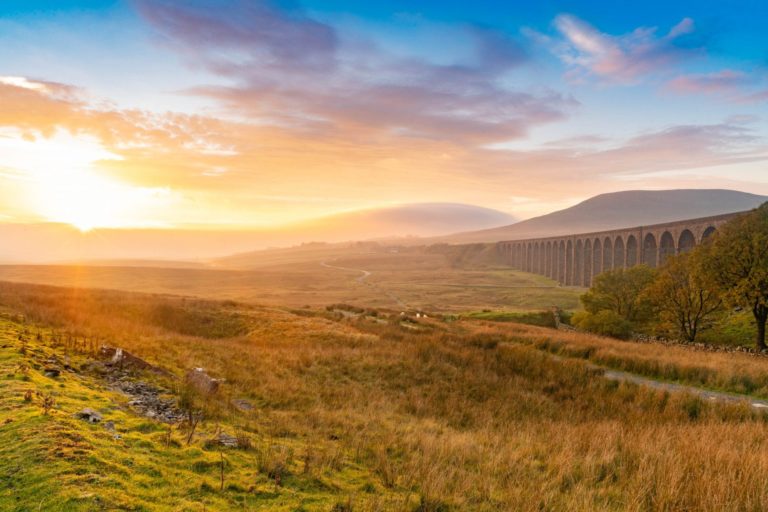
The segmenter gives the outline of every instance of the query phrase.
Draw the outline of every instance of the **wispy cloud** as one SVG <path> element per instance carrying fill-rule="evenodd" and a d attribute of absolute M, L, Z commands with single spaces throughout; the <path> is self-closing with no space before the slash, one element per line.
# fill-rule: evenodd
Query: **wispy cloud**
<path fill-rule="evenodd" d="M 566 118 L 578 103 L 567 95 L 542 87 L 509 85 L 530 80 L 532 55 L 513 35 L 488 27 L 464 24 L 449 27 L 467 51 L 453 61 L 439 61 L 387 51 L 374 40 L 361 41 L 293 6 L 241 1 L 232 9 L 206 10 L 213 2 L 142 1 L 137 4 L 163 44 L 173 48 L 191 65 L 206 70 L 199 76 L 202 84 L 185 92 L 217 99 L 222 108 L 199 115 L 124 109 L 90 96 L 90 91 L 27 77 L 0 78 L 0 129 L 8 127 L 29 140 L 51 137 L 62 131 L 91 140 L 117 158 L 99 160 L 94 164 L 106 177 L 144 189 L 168 190 L 174 199 L 174 209 L 158 213 L 158 221 L 168 224 L 206 222 L 229 225 L 278 224 L 332 212 L 341 205 L 346 209 L 392 202 L 459 201 L 515 210 L 521 206 L 515 196 L 524 196 L 541 207 L 624 187 L 627 181 L 653 174 L 653 187 L 724 186 L 738 165 L 758 168 L 768 160 L 768 149 L 759 120 L 731 118 L 716 124 L 685 122 L 622 139 L 619 133 L 594 133 L 594 125 L 565 126 L 556 142 L 536 146 L 524 136 L 541 125 Z M 689 51 L 683 41 L 693 28 L 685 22 L 659 37 L 650 28 L 625 36 L 611 36 L 575 23 L 569 37 L 560 32 L 560 44 L 579 49 L 568 63 L 572 70 L 600 81 L 627 82 L 670 66 Z M 680 84 L 676 86 L 715 90 L 740 80 L 739 74 L 708 77 L 710 83 Z M 0 174 L 0 202 L 7 203 L 9 178 Z M 703 173 L 704 169 L 719 168 L 719 174 Z"/>
<path fill-rule="evenodd" d="M 729 101 L 737 103 L 758 103 L 768 101 L 768 89 L 755 72 L 751 74 L 736 70 L 726 69 L 717 72 L 702 74 L 688 74 L 679 76 L 666 83 L 665 90 L 681 94 L 703 94 L 718 95 Z"/>
<path fill-rule="evenodd" d="M 605 82 L 623 84 L 634 83 L 645 76 L 663 70 L 700 49 L 687 43 L 686 36 L 694 32 L 694 21 L 686 17 L 663 35 L 658 35 L 658 27 L 638 27 L 628 34 L 614 35 L 602 32 L 585 21 L 573 15 L 560 14 L 553 23 L 559 35 L 551 37 L 533 32 L 529 32 L 538 40 L 544 44 L 569 67 L 568 78 L 575 81 L 581 81 L 591 77 L 596 77 Z"/>
<path fill-rule="evenodd" d="M 745 73 L 734 70 L 726 69 L 717 72 L 705 74 L 692 74 L 679 76 L 669 81 L 666 86 L 667 89 L 673 91 L 681 93 L 714 93 L 733 92 L 752 83 L 753 80 Z"/>
<path fill-rule="evenodd" d="M 199 2 L 175 2 L 138 0 L 139 10 L 168 44 L 182 52 L 189 61 L 231 81 L 228 86 L 200 86 L 189 92 L 219 99 L 230 111 L 247 115 L 251 120 L 304 130 L 330 130 L 353 135 L 433 138 L 469 144 L 481 144 L 524 136 L 531 127 L 564 118 L 577 102 L 551 90 L 528 91 L 512 89 L 502 83 L 504 76 L 522 65 L 527 60 L 524 49 L 508 34 L 486 27 L 468 24 L 456 27 L 457 35 L 471 41 L 472 59 L 451 64 L 436 64 L 417 57 L 397 57 L 381 48 L 375 41 L 349 41 L 332 26 L 312 19 L 297 6 L 287 9 L 265 1 L 239 2 L 229 9 L 211 12 L 210 4 Z"/>

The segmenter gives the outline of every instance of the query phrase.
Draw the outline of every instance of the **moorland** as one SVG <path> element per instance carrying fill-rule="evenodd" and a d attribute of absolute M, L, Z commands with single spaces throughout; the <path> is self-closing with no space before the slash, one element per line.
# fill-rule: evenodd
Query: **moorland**
<path fill-rule="evenodd" d="M 602 378 L 604 368 L 617 368 L 660 379 L 768 397 L 764 359 L 748 354 L 715 353 L 629 342 L 523 324 L 462 317 L 402 315 L 396 310 L 342 306 L 299 309 L 184 297 L 4 283 L 0 288 L 2 318 L 0 431 L 3 475 L 0 505 L 4 510 L 54 509 L 63 510 L 422 510 L 643 510 L 759 510 L 768 506 L 768 491 L 758 483 L 768 466 L 765 414 L 745 403 L 724 402 Z M 200 416 L 198 426 L 184 421 L 170 425 L 142 415 L 114 385 L 98 354 L 101 345 L 118 346 L 163 371 L 131 370 L 120 377 L 151 384 L 171 396 L 186 396 L 183 375 L 197 366 L 223 381 L 218 393 L 178 402 Z M 92 424 L 75 416 L 85 408 L 97 410 L 104 420 Z M 57 377 L 45 371 L 52 361 L 67 362 Z M 222 435 L 237 439 L 235 446 L 222 446 Z"/>

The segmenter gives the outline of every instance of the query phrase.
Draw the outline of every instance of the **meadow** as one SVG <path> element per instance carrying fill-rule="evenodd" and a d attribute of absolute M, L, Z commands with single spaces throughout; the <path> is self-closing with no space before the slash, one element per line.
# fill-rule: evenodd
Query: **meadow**
<path fill-rule="evenodd" d="M 584 289 L 561 287 L 545 277 L 512 270 L 489 261 L 456 261 L 456 255 L 405 249 L 401 252 L 373 251 L 365 249 L 325 249 L 264 252 L 258 257 L 217 261 L 202 268 L 166 268 L 135 266 L 77 265 L 0 265 L 0 280 L 85 288 L 106 288 L 138 292 L 163 293 L 287 306 L 297 308 L 305 306 L 322 307 L 330 303 L 346 302 L 369 307 L 447 312 L 459 312 L 478 309 L 506 309 L 521 311 L 545 309 L 556 305 L 564 309 L 579 308 L 578 296 Z M 363 270 L 371 273 L 362 281 Z"/>
<path fill-rule="evenodd" d="M 767 416 L 744 405 L 711 403 L 698 398 L 604 379 L 594 363 L 727 389 L 735 375 L 752 375 L 759 385 L 751 390 L 763 395 L 761 376 L 768 368 L 764 359 L 741 354 L 711 354 L 560 332 L 541 327 L 455 316 L 419 318 L 368 308 L 284 308 L 178 297 L 7 284 L 0 286 L 2 320 L 0 434 L 3 478 L 0 482 L 0 507 L 4 510 L 57 509 L 196 510 L 450 511 L 455 510 L 762 510 L 768 507 L 768 489 L 763 478 L 768 466 Z M 190 367 L 203 367 L 213 376 L 227 379 L 191 444 L 185 444 L 186 432 L 138 416 L 125 406 L 125 400 L 87 373 L 65 374 L 57 380 L 43 376 L 40 362 L 56 351 L 80 362 L 91 356 L 59 346 L 53 340 L 63 335 L 117 345 L 179 376 Z M 71 416 L 84 406 L 95 407 L 116 424 L 121 439 Z M 220 450 L 209 442 L 220 430 L 249 439 L 248 448 Z M 46 415 L 38 397 L 27 403 L 22 395 L 30 389 L 55 396 L 56 406 Z M 231 406 L 232 399 L 247 400 L 254 408 L 246 412 Z"/>

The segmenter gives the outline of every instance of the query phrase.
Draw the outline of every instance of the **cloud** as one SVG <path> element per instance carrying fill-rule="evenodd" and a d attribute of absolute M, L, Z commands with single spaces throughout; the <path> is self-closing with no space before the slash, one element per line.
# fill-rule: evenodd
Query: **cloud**
<path fill-rule="evenodd" d="M 666 85 L 666 89 L 680 93 L 715 93 L 732 92 L 744 86 L 749 85 L 752 81 L 744 72 L 726 69 L 715 73 L 682 75 L 671 80 Z"/>
<path fill-rule="evenodd" d="M 691 74 L 679 76 L 669 81 L 665 86 L 665 90 L 680 94 L 709 94 L 722 96 L 729 101 L 736 103 L 759 103 L 768 101 L 768 89 L 762 88 L 760 78 L 753 74 L 751 75 L 741 71 L 727 69 L 706 74 Z"/>
<path fill-rule="evenodd" d="M 115 157 L 94 164 L 104 176 L 144 189 L 167 189 L 174 199 L 173 208 L 154 212 L 157 224 L 176 225 L 222 224 L 231 226 L 290 222 L 343 209 L 370 207 L 397 199 L 401 202 L 460 201 L 515 211 L 514 196 L 523 194 L 545 205 L 624 188 L 628 179 L 658 188 L 688 186 L 737 187 L 738 172 L 726 171 L 734 166 L 762 166 L 768 158 L 768 147 L 755 118 L 734 118 L 712 125 L 678 125 L 621 140 L 587 136 L 527 150 L 491 150 L 446 139 L 396 136 L 384 137 L 333 131 L 304 131 L 284 127 L 170 113 L 156 114 L 141 111 L 104 108 L 104 103 L 72 98 L 52 98 L 40 90 L 0 84 L 0 103 L 14 108 L 0 110 L 0 128 L 22 130 L 35 139 L 63 129 L 77 137 L 89 137 Z M 6 199 L 8 181 L 0 175 L 0 203 Z M 700 171 L 717 167 L 725 169 L 714 175 Z M 768 185 L 761 190 L 754 182 L 750 188 L 768 193 Z M 335 198 L 327 203 L 312 198 Z M 6 209 L 0 213 L 19 215 Z"/>
<path fill-rule="evenodd" d="M 138 0 L 136 4 L 140 13 L 155 26 L 162 27 L 161 33 L 168 43 L 177 48 L 194 52 L 195 57 L 204 59 L 221 73 L 239 75 L 250 69 L 255 73 L 314 69 L 322 71 L 333 67 L 338 42 L 335 31 L 328 25 L 309 19 L 299 8 L 286 9 L 268 1 L 249 1 L 223 2 L 194 0 L 182 3 L 168 0 Z"/>
<path fill-rule="evenodd" d="M 214 9 L 209 1 L 188 3 L 139 0 L 139 11 L 169 45 L 177 49 L 192 63 L 229 80 L 227 85 L 194 87 L 187 92 L 219 100 L 230 111 L 260 122 L 297 130 L 333 131 L 354 137 L 365 136 L 436 139 L 474 145 L 522 137 L 534 126 L 562 119 L 576 106 L 575 100 L 550 90 L 530 91 L 514 90 L 503 84 L 503 78 L 526 61 L 525 50 L 512 38 L 503 32 L 477 25 L 455 27 L 456 36 L 469 42 L 471 57 L 463 62 L 437 64 L 421 58 L 394 56 L 372 41 L 350 40 L 330 25 L 314 20 L 296 5 L 287 8 L 263 1 L 237 2 L 234 8 Z"/>
<path fill-rule="evenodd" d="M 657 28 L 638 27 L 629 34 L 613 35 L 602 32 L 586 22 L 572 15 L 562 14 L 555 18 L 554 25 L 560 37 L 549 37 L 529 31 L 537 40 L 543 43 L 571 69 L 567 75 L 571 80 L 579 81 L 594 76 L 608 83 L 631 84 L 648 75 L 665 69 L 693 53 L 699 52 L 698 48 L 691 48 L 686 39 L 694 30 L 694 21 L 686 17 L 662 36 L 657 35 Z"/>
<path fill-rule="evenodd" d="M 756 92 L 746 94 L 740 98 L 740 101 L 746 103 L 757 103 L 768 102 L 768 89 L 763 89 Z"/>

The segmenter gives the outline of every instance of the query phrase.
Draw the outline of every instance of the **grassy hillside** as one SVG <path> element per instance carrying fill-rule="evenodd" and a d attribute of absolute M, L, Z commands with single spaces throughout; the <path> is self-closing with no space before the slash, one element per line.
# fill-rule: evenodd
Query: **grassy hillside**
<path fill-rule="evenodd" d="M 768 427 L 763 414 L 744 405 L 717 405 L 694 397 L 608 381 L 583 358 L 612 365 L 646 362 L 648 374 L 678 370 L 680 380 L 695 378 L 686 368 L 707 368 L 713 385 L 728 382 L 728 375 L 766 373 L 768 362 L 743 355 L 674 351 L 506 322 L 409 318 L 378 312 L 288 310 L 186 299 L 4 284 L 0 291 L 0 363 L 3 377 L 0 409 L 0 510 L 321 510 L 325 511 L 576 510 L 757 510 L 768 508 L 768 489 L 761 483 L 768 468 Z M 93 340 L 110 342 L 178 375 L 196 365 L 227 381 L 207 407 L 208 415 L 187 447 L 185 428 L 175 426 L 168 441 L 168 426 L 141 416 L 96 373 L 80 370 L 52 378 L 43 374 L 52 352 L 77 369 L 92 358 L 88 348 Z M 250 440 L 248 449 L 219 448 L 211 441 L 219 431 Z M 92 425 L 72 416 L 86 406 L 103 413 L 103 423 Z M 141 375 L 136 377 L 173 391 L 173 379 Z M 233 399 L 247 401 L 254 409 L 244 411 L 231 406 Z M 42 405 L 49 394 L 57 402 L 46 415 Z M 221 455 L 225 460 L 224 490 L 220 484 Z M 115 422 L 115 433 L 104 428 L 105 421 Z M 182 326 L 173 319 L 198 318 Z"/>
<path fill-rule="evenodd" d="M 768 199 L 767 197 L 733 190 L 711 189 L 683 189 L 679 190 L 632 190 L 597 195 L 574 206 L 507 226 L 472 232 L 461 233 L 436 239 L 452 243 L 490 242 L 577 234 L 655 224 L 746 211 L 757 207 Z"/>

